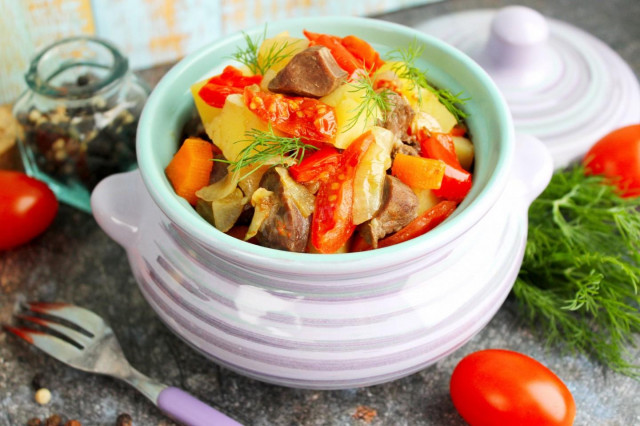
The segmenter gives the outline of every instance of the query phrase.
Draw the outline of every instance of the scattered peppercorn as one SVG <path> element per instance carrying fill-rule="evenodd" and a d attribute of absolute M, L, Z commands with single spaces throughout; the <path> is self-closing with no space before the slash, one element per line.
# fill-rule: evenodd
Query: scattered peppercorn
<path fill-rule="evenodd" d="M 42 424 L 42 423 L 41 419 L 37 418 L 32 418 L 27 422 L 26 426 L 41 426 Z"/>
<path fill-rule="evenodd" d="M 65 426 L 82 426 L 81 422 L 80 422 L 77 420 L 73 419 L 68 421 L 65 423 Z"/>
<path fill-rule="evenodd" d="M 46 388 L 41 388 L 36 391 L 34 398 L 35 397 L 36 402 L 41 405 L 45 405 L 49 403 L 51 400 L 52 396 L 50 391 Z"/>
<path fill-rule="evenodd" d="M 370 423 L 377 415 L 377 411 L 371 407 L 363 406 L 358 406 L 355 413 L 351 416 L 356 419 L 362 420 L 367 423 Z"/>
<path fill-rule="evenodd" d="M 44 426 L 60 426 L 62 425 L 62 421 L 61 417 L 57 414 L 54 414 L 49 417 L 45 420 Z"/>
<path fill-rule="evenodd" d="M 133 425 L 133 421 L 131 416 L 127 413 L 122 413 L 117 417 L 116 422 L 116 426 L 131 426 Z"/>

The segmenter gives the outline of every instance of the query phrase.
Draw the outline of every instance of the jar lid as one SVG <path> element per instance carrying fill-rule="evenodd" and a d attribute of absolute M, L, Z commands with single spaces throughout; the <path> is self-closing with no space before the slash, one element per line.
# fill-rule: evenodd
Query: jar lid
<path fill-rule="evenodd" d="M 550 149 L 556 169 L 578 159 L 599 139 L 616 128 L 640 121 L 640 86 L 633 72 L 619 55 L 597 38 L 569 24 L 544 17 L 533 9 L 521 6 L 510 6 L 499 10 L 474 10 L 451 14 L 425 22 L 416 28 L 445 41 L 463 51 L 475 60 L 488 72 L 503 94 L 510 108 L 517 132 L 537 136 Z"/>

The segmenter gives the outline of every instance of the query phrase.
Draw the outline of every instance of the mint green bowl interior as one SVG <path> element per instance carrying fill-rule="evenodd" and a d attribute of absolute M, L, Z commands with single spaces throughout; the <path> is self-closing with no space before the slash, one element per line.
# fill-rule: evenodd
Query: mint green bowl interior
<path fill-rule="evenodd" d="M 153 91 L 144 109 L 138 129 L 137 142 L 138 163 L 147 189 L 158 206 L 178 226 L 203 243 L 252 257 L 309 262 L 313 264 L 358 260 L 364 257 L 381 256 L 396 258 L 408 252 L 427 252 L 459 236 L 480 220 L 501 193 L 508 178 L 514 143 L 512 123 L 506 104 L 495 85 L 484 71 L 467 56 L 444 42 L 404 26 L 370 19 L 347 17 L 325 17 L 287 20 L 268 24 L 267 37 L 286 31 L 293 36 L 302 37 L 302 29 L 344 36 L 353 34 L 371 43 L 383 56 L 388 51 L 398 47 L 405 47 L 415 40 L 424 45 L 423 57 L 417 64 L 426 71 L 428 80 L 437 86 L 449 89 L 453 93 L 461 92 L 471 99 L 464 108 L 469 115 L 467 121 L 475 148 L 474 182 L 471 192 L 449 219 L 426 235 L 398 245 L 370 252 L 326 255 L 291 253 L 253 245 L 221 233 L 199 216 L 185 200 L 175 194 L 164 173 L 164 169 L 171 159 L 177 148 L 182 128 L 194 108 L 190 86 L 196 82 L 220 72 L 224 65 L 232 63 L 230 57 L 238 46 L 244 46 L 243 34 L 238 33 L 211 44 L 186 57 L 170 70 Z M 264 32 L 264 26 L 245 32 L 253 37 Z"/>

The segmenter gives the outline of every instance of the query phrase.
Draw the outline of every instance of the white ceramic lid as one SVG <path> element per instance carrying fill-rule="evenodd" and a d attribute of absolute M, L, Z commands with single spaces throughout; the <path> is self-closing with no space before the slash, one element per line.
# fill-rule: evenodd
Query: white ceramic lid
<path fill-rule="evenodd" d="M 456 13 L 433 19 L 415 27 L 449 43 L 471 56 L 489 73 L 503 93 L 511 110 L 517 132 L 536 136 L 544 142 L 551 151 L 556 169 L 580 158 L 600 138 L 615 128 L 640 122 L 640 86 L 633 72 L 620 56 L 600 40 L 569 24 L 544 17 L 535 10 L 521 6 L 510 6 L 499 10 L 475 10 Z"/>

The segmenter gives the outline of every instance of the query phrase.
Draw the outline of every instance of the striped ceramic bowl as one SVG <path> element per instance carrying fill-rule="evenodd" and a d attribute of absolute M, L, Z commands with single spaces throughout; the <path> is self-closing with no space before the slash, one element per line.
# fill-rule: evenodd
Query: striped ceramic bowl
<path fill-rule="evenodd" d="M 92 195 L 93 212 L 100 226 L 127 250 L 130 264 L 144 297 L 167 325 L 188 344 L 222 366 L 263 381 L 294 387 L 325 389 L 348 388 L 386 382 L 420 370 L 462 346 L 490 320 L 509 293 L 521 262 L 526 238 L 528 205 L 548 182 L 552 162 L 547 152 L 537 140 L 525 136 L 516 141 L 506 104 L 487 75 L 468 57 L 441 41 L 399 25 L 360 18 L 335 17 L 291 20 L 268 25 L 270 35 L 285 31 L 300 35 L 303 29 L 340 35 L 356 34 L 382 52 L 411 43 L 414 39 L 425 46 L 421 67 L 427 69 L 429 79 L 437 85 L 469 96 L 467 124 L 474 139 L 476 153 L 473 190 L 449 219 L 428 234 L 405 243 L 368 252 L 328 255 L 289 253 L 245 243 L 215 230 L 184 200 L 175 195 L 163 171 L 176 149 L 181 129 L 194 108 L 189 85 L 221 70 L 244 37 L 238 33 L 208 46 L 182 60 L 160 82 L 149 99 L 140 122 L 137 144 L 139 171 L 115 175 L 101 182 Z M 253 36 L 264 29 L 260 28 L 248 33 Z"/>

